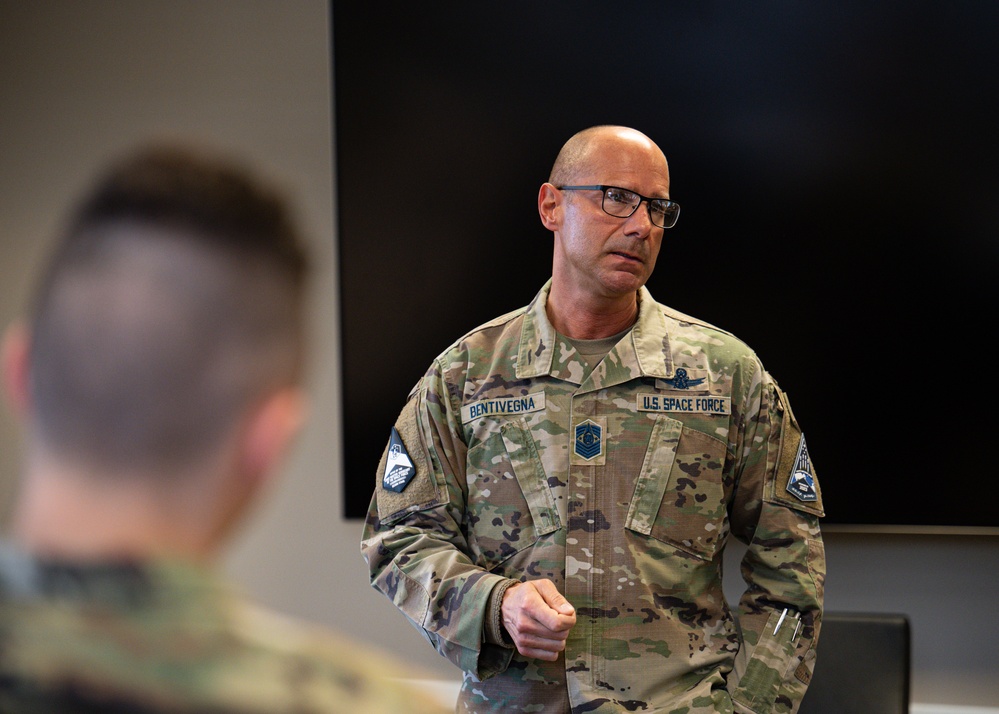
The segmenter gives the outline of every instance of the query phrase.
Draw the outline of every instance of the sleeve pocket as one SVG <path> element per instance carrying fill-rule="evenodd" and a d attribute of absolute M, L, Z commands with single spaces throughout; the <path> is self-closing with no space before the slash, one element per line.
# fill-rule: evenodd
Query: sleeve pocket
<path fill-rule="evenodd" d="M 746 707 L 755 711 L 771 711 L 778 695 L 781 684 L 785 680 L 788 667 L 795 659 L 793 641 L 799 622 L 789 609 L 781 622 L 782 612 L 773 612 L 768 619 L 765 630 L 755 648 L 745 671 L 732 695 L 734 700 Z"/>

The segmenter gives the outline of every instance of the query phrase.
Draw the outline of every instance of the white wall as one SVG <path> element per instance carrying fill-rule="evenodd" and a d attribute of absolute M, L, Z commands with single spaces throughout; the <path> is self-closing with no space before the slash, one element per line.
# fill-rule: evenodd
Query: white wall
<path fill-rule="evenodd" d="M 340 487 L 336 259 L 334 241 L 328 8 L 323 0 L 228 0 L 116 1 L 0 0 L 0 299 L 0 322 L 7 324 L 23 306 L 29 284 L 65 209 L 108 157 L 151 134 L 166 132 L 193 136 L 239 152 L 283 178 L 295 190 L 302 219 L 314 242 L 319 262 L 313 323 L 316 353 L 312 374 L 313 420 L 273 496 L 240 537 L 224 565 L 233 577 L 264 602 L 374 642 L 442 677 L 457 679 L 457 675 L 379 594 L 370 589 L 358 546 L 360 523 L 342 521 Z M 912 617 L 914 640 L 914 700 L 964 705 L 999 705 L 999 606 L 999 537 L 881 536 L 830 533 L 828 539 L 829 574 L 827 604 L 830 609 L 904 612 Z M 8 503 L 17 470 L 17 432 L 8 411 L 0 409 L 0 500 Z M 858 463 L 855 488 L 876 487 Z M 914 473 L 914 488 L 927 488 Z M 947 486 L 973 489 L 972 482 Z M 351 474 L 370 481 L 371 474 Z"/>

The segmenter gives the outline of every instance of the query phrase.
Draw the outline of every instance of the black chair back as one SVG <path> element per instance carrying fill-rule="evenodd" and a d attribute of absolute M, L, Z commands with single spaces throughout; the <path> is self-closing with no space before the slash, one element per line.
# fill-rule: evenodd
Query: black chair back
<path fill-rule="evenodd" d="M 817 648 L 817 657 L 814 675 L 797 714 L 909 714 L 911 657 L 910 652 L 911 637 L 909 620 L 904 614 L 827 612 L 824 616 Z"/>

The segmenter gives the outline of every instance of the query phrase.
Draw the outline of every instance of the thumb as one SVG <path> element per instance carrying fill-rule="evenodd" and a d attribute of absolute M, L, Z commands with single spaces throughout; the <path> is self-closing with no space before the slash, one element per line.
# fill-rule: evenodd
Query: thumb
<path fill-rule="evenodd" d="M 537 582 L 538 591 L 549 606 L 564 615 L 570 615 L 575 612 L 574 608 L 550 580 L 542 580 Z"/>

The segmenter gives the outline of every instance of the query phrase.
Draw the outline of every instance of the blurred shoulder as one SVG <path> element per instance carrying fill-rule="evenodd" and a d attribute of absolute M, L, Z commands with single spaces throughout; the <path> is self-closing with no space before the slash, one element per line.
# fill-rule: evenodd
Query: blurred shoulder
<path fill-rule="evenodd" d="M 428 678 L 426 673 L 403 663 L 390 654 L 324 627 L 269 610 L 247 601 L 239 601 L 233 605 L 233 631 L 247 651 L 260 653 L 265 661 L 258 663 L 267 669 L 266 660 L 271 660 L 272 674 L 279 677 L 284 673 L 293 673 L 293 681 L 285 682 L 289 688 L 313 692 L 317 698 L 318 711 L 410 712 L 421 713 L 442 712 L 446 710 L 441 703 L 409 682 Z"/>
<path fill-rule="evenodd" d="M 219 712 L 249 714 L 283 711 L 310 712 L 442 712 L 438 703 L 403 683 L 420 677 L 388 656 L 315 624 L 287 617 L 252 603 L 212 571 L 187 563 L 58 563 L 38 561 L 22 554 L 0 559 L 0 697 L 0 711 L 52 711 Z"/>

